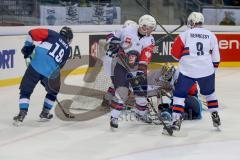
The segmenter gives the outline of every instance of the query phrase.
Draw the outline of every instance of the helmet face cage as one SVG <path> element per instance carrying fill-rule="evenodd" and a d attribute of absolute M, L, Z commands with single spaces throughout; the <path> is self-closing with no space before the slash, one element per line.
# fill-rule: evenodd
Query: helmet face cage
<path fill-rule="evenodd" d="M 70 43 L 73 37 L 73 34 L 71 28 L 64 26 L 66 27 L 63 27 L 60 31 L 60 35 L 61 35 L 67 39 L 68 43 Z"/>
<path fill-rule="evenodd" d="M 163 80 L 168 81 L 172 79 L 176 70 L 174 66 L 172 64 L 168 63 L 167 63 L 163 65 L 162 68 L 161 75 Z"/>

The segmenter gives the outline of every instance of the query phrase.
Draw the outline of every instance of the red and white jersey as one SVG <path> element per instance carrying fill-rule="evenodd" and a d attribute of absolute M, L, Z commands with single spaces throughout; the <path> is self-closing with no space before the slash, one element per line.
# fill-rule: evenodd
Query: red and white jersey
<path fill-rule="evenodd" d="M 135 50 L 139 52 L 140 54 L 138 59 L 139 61 L 139 63 L 144 63 L 148 64 L 151 61 L 153 49 L 154 47 L 155 41 L 152 35 L 148 36 L 144 36 L 140 38 L 139 39 L 138 32 L 138 27 L 133 25 L 129 25 L 124 27 L 119 30 L 112 33 L 107 36 L 107 42 L 111 42 L 110 41 L 112 37 L 117 37 L 121 39 L 122 43 L 121 42 L 121 47 L 123 48 L 125 53 L 126 53 L 131 50 Z"/>
<path fill-rule="evenodd" d="M 218 67 L 218 65 L 220 61 L 220 56 L 218 44 L 216 36 L 211 32 L 208 30 L 204 28 L 194 28 L 186 31 L 182 33 L 177 37 L 176 38 L 172 47 L 171 53 L 174 58 L 178 60 L 179 60 L 179 71 L 184 75 L 193 78 L 199 78 L 208 76 L 214 73 L 214 67 Z"/>

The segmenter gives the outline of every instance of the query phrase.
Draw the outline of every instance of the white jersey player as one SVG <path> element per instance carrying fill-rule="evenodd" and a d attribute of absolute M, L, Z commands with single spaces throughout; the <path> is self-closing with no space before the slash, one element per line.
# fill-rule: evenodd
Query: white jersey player
<path fill-rule="evenodd" d="M 114 87 L 115 91 L 114 96 L 112 100 L 110 105 L 112 108 L 111 115 L 111 119 L 110 123 L 111 127 L 118 128 L 118 118 L 121 112 L 124 108 L 124 102 L 128 99 L 129 85 L 129 81 L 128 77 L 129 71 L 136 71 L 136 75 L 143 74 L 147 74 L 147 66 L 151 59 L 155 41 L 151 33 L 153 31 L 156 29 L 156 21 L 152 16 L 148 15 L 143 15 L 139 20 L 139 26 L 134 23 L 130 21 L 124 25 L 122 29 L 118 31 L 112 33 L 107 36 L 107 41 L 109 44 L 109 49 L 106 54 L 110 57 L 114 57 L 111 64 L 111 77 Z M 147 112 L 147 101 L 145 97 L 137 92 L 134 91 L 136 98 L 135 97 L 136 103 L 137 113 L 141 116 L 145 117 Z M 124 63 L 123 61 L 119 54 L 121 54 L 124 59 Z M 127 68 L 126 66 L 125 62 L 127 62 Z M 106 67 L 107 65 L 103 66 Z"/>
<path fill-rule="evenodd" d="M 218 106 L 218 102 L 217 98 L 215 94 L 215 68 L 217 68 L 220 61 L 220 57 L 218 44 L 216 36 L 211 32 L 204 28 L 202 26 L 204 22 L 204 18 L 202 14 L 198 12 L 192 12 L 188 18 L 188 25 L 190 29 L 182 33 L 176 38 L 172 47 L 171 53 L 173 57 L 179 61 L 179 76 L 175 88 L 173 102 L 173 114 L 172 129 L 179 130 L 181 125 L 181 117 L 184 110 L 184 101 L 187 95 L 188 91 L 195 82 L 198 82 L 200 89 L 200 93 L 206 97 L 207 104 L 208 108 L 211 113 L 214 127 L 218 127 L 221 123 L 217 110 Z"/>
<path fill-rule="evenodd" d="M 147 58 L 148 59 L 151 59 L 152 54 L 148 51 L 152 51 L 155 43 L 154 37 L 150 33 L 156 29 L 156 22 L 154 18 L 152 16 L 148 15 L 143 15 L 139 20 L 139 26 L 136 22 L 129 20 L 126 21 L 121 29 L 111 33 L 106 37 L 107 43 L 109 44 L 109 48 L 106 54 L 103 59 L 104 70 L 106 75 L 111 76 L 113 75 L 113 71 L 116 63 L 117 62 L 112 59 L 115 59 L 118 52 L 121 47 L 123 49 L 125 53 L 129 52 L 131 50 L 135 50 L 140 53 L 142 57 L 140 59 L 139 63 L 145 63 L 145 64 L 149 63 L 149 61 L 145 62 Z"/>

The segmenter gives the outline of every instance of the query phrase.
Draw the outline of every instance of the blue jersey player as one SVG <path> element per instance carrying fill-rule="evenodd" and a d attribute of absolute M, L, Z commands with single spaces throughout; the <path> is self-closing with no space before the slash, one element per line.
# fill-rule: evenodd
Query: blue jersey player
<path fill-rule="evenodd" d="M 24 119 L 27 114 L 29 106 L 30 97 L 35 87 L 39 81 L 43 84 L 47 93 L 44 102 L 42 111 L 40 114 L 40 118 L 46 119 L 50 119 L 54 116 L 50 112 L 55 101 L 58 93 L 60 89 L 60 70 L 64 65 L 69 57 L 70 51 L 70 44 L 73 38 L 73 34 L 71 28 L 67 27 L 63 27 L 59 33 L 49 29 L 45 29 L 39 28 L 30 30 L 24 45 L 21 51 L 23 52 L 24 58 L 28 58 L 32 53 L 35 49 L 35 54 L 30 63 L 24 75 L 19 88 L 20 92 L 19 104 L 20 110 L 19 114 L 13 118 L 15 122 L 13 123 L 16 125 L 20 124 Z M 34 40 L 41 43 L 35 47 Z"/>

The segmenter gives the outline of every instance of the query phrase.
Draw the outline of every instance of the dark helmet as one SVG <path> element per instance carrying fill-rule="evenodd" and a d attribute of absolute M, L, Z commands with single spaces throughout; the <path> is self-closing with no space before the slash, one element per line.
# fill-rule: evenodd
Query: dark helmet
<path fill-rule="evenodd" d="M 60 31 L 60 35 L 61 35 L 66 38 L 66 39 L 69 43 L 72 39 L 73 37 L 73 34 L 71 28 L 64 26 Z"/>

